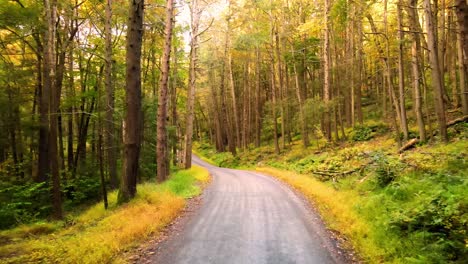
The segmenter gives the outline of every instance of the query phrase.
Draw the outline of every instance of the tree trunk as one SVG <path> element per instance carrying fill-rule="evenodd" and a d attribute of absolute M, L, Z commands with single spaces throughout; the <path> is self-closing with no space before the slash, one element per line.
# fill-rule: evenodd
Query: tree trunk
<path fill-rule="evenodd" d="M 443 90 L 444 92 L 443 82 L 440 70 L 439 60 L 438 56 L 437 41 L 435 34 L 435 30 L 433 19 L 433 14 L 431 5 L 430 0 L 424 0 L 424 8 L 426 16 L 427 40 L 431 69 L 432 83 L 434 91 L 434 98 L 437 115 L 439 126 L 439 130 L 441 137 L 444 142 L 448 142 L 447 128 L 446 126 L 445 107 L 443 97 Z"/>
<path fill-rule="evenodd" d="M 420 42 L 420 38 L 418 30 L 415 25 L 419 22 L 418 14 L 416 9 L 417 7 L 417 0 L 410 0 L 410 6 L 408 7 L 409 21 L 411 31 L 413 31 L 412 36 L 411 58 L 412 72 L 412 78 L 414 101 L 414 109 L 416 116 L 418 127 L 419 137 L 422 142 L 426 141 L 426 135 L 425 128 L 424 119 L 422 111 L 422 98 L 420 88 L 420 68 L 419 55 L 421 47 Z"/>
<path fill-rule="evenodd" d="M 167 179 L 169 174 L 169 154 L 167 136 L 167 112 L 168 90 L 168 84 L 170 69 L 170 60 L 173 23 L 173 0 L 167 0 L 166 5 L 165 35 L 164 48 L 162 58 L 162 76 L 160 80 L 160 86 L 158 102 L 157 132 L 157 179 L 159 183 Z"/>
<path fill-rule="evenodd" d="M 331 92 L 331 88 L 330 66 L 331 62 L 330 61 L 330 22 L 330 0 L 325 0 L 325 18 L 324 41 L 323 52 L 324 70 L 324 74 L 323 99 L 325 106 L 325 111 L 323 114 L 323 129 L 327 140 L 330 141 L 332 140 L 331 129 L 331 117 L 330 108 Z"/>
<path fill-rule="evenodd" d="M 55 57 L 55 36 L 56 30 L 55 26 L 57 13 L 57 2 L 54 0 L 44 0 L 44 5 L 46 13 L 45 17 L 47 20 L 47 27 L 45 31 L 44 42 L 44 66 L 45 74 L 44 78 L 45 82 L 44 89 L 49 90 L 49 137 L 48 142 L 49 154 L 48 158 L 52 180 L 52 193 L 53 217 L 56 219 L 60 219 L 63 217 L 60 187 L 60 178 L 58 150 L 58 146 L 57 142 L 58 136 L 58 123 L 57 114 L 59 110 L 60 98 L 60 93 L 57 88 L 55 81 L 56 72 Z"/>
<path fill-rule="evenodd" d="M 468 59 L 468 4 L 463 0 L 458 0 L 456 5 L 458 30 L 457 31 L 457 48 L 458 68 L 460 85 L 460 89 L 462 105 L 462 110 L 464 115 L 468 115 L 468 87 L 467 83 Z"/>
<path fill-rule="evenodd" d="M 304 104 L 304 100 L 302 97 L 302 91 L 301 93 L 297 69 L 295 61 L 293 64 L 293 68 L 295 80 L 296 95 L 298 100 L 299 106 L 299 110 L 301 126 L 301 135 L 304 149 L 305 148 L 306 148 L 310 145 L 309 139 L 306 120 L 305 115 Z M 292 58 L 295 58 L 294 54 L 295 54 L 293 45 L 291 48 Z"/>
<path fill-rule="evenodd" d="M 403 53 L 404 49 L 404 45 L 403 41 L 404 41 L 403 27 L 402 8 L 402 2 L 403 1 L 399 0 L 397 7 L 398 31 L 399 44 L 398 61 L 398 68 L 399 90 L 399 94 L 400 98 L 399 98 L 401 118 L 401 126 L 405 142 L 407 141 L 409 136 L 408 128 L 406 111 L 405 104 L 405 99 L 404 68 Z"/>
<path fill-rule="evenodd" d="M 201 13 L 199 6 L 198 0 L 193 0 L 191 3 L 191 35 L 190 50 L 189 77 L 189 85 L 187 95 L 187 105 L 186 128 L 185 138 L 184 163 L 184 167 L 187 169 L 191 168 L 192 164 L 192 158 L 191 160 L 192 150 L 193 133 L 194 111 L 195 100 L 196 86 L 196 69 L 198 57 L 199 24 Z"/>
<path fill-rule="evenodd" d="M 255 86 L 255 145 L 257 148 L 260 147 L 261 143 L 261 129 L 262 125 L 261 114 L 261 102 L 260 85 L 261 81 L 260 70 L 260 52 L 258 47 L 256 47 L 256 54 L 255 73 L 256 77 Z"/>
<path fill-rule="evenodd" d="M 106 104 L 104 108 L 105 113 L 104 128 L 105 144 L 104 144 L 107 156 L 107 162 L 110 184 L 112 189 L 118 188 L 117 163 L 117 146 L 115 138 L 114 113 L 114 89 L 112 79 L 113 60 L 111 22 L 112 24 L 112 0 L 106 0 L 105 13 L 105 26 L 104 30 L 105 44 L 105 61 L 104 80 L 106 92 Z"/>
<path fill-rule="evenodd" d="M 124 122 L 123 133 L 124 150 L 123 163 L 123 167 L 121 183 L 118 198 L 119 203 L 126 202 L 135 196 L 136 192 L 136 185 L 138 176 L 141 128 L 141 53 L 143 30 L 143 16 L 144 0 L 130 0 L 126 53 L 126 106 L 127 110 Z"/>

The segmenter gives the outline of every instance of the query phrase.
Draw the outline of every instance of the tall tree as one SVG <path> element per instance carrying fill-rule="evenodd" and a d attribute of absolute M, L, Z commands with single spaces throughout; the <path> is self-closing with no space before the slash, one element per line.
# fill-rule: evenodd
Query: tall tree
<path fill-rule="evenodd" d="M 408 141 L 409 134 L 408 130 L 407 117 L 405 103 L 406 103 L 405 96 L 405 89 L 404 66 L 404 58 L 403 60 L 404 52 L 404 44 L 403 23 L 402 6 L 403 4 L 401 0 L 397 4 L 397 9 L 398 31 L 399 48 L 398 57 L 398 72 L 399 90 L 399 94 L 400 98 L 399 98 L 401 118 L 401 125 L 403 133 L 404 139 Z"/>
<path fill-rule="evenodd" d="M 192 163 L 191 154 L 192 156 L 192 151 L 194 111 L 195 100 L 196 86 L 196 70 L 198 57 L 199 33 L 200 18 L 202 11 L 199 5 L 198 0 L 193 0 L 190 5 L 191 23 L 191 36 L 190 49 L 189 60 L 190 60 L 189 67 L 189 76 L 188 87 L 187 102 L 186 127 L 185 136 L 184 161 L 184 168 L 191 168 Z"/>
<path fill-rule="evenodd" d="M 448 139 L 446 122 L 445 111 L 445 107 L 443 95 L 444 91 L 444 86 L 441 74 L 438 54 L 436 32 L 432 8 L 430 0 L 424 0 L 424 5 L 427 33 L 427 43 L 429 51 L 429 56 L 431 68 L 432 84 L 434 91 L 434 98 L 439 128 L 440 135 L 443 141 L 447 143 Z"/>
<path fill-rule="evenodd" d="M 111 188 L 118 188 L 117 165 L 117 152 L 114 127 L 114 89 L 112 79 L 113 58 L 112 45 L 112 0 L 106 0 L 105 11 L 105 25 L 104 29 L 105 43 L 105 70 L 104 80 L 106 92 L 105 119 L 104 125 L 105 133 L 105 146 L 107 157 L 107 163 Z"/>
<path fill-rule="evenodd" d="M 170 59 L 172 39 L 173 21 L 173 0 L 167 0 L 166 5 L 165 33 L 164 48 L 162 59 L 160 86 L 158 102 L 157 132 L 157 175 L 158 181 L 162 181 L 166 180 L 169 174 L 169 155 L 167 135 L 167 118 L 168 84 L 170 69 Z"/>
<path fill-rule="evenodd" d="M 53 214 L 54 218 L 61 219 L 63 215 L 62 210 L 59 164 L 57 137 L 58 137 L 58 123 L 57 114 L 59 110 L 60 98 L 60 93 L 57 88 L 55 80 L 56 74 L 55 55 L 56 57 L 55 42 L 57 11 L 57 4 L 56 0 L 44 0 L 45 17 L 47 22 L 47 25 L 44 36 L 44 89 L 49 90 L 49 135 L 48 142 L 49 156 L 48 158 L 52 180 Z"/>
<path fill-rule="evenodd" d="M 126 97 L 125 101 L 126 107 L 126 114 L 124 122 L 123 133 L 124 151 L 122 176 L 118 199 L 120 203 L 125 202 L 134 197 L 136 193 L 136 186 L 139 167 L 140 140 L 141 136 L 141 52 L 143 32 L 143 20 L 144 0 L 130 0 L 128 25 L 127 26 L 126 55 Z"/>
<path fill-rule="evenodd" d="M 456 0 L 456 9 L 458 30 L 457 35 L 457 47 L 458 63 L 460 83 L 460 89 L 462 104 L 463 115 L 468 115 L 468 83 L 467 85 L 468 77 L 468 3 L 463 0 Z"/>
<path fill-rule="evenodd" d="M 422 142 L 426 141 L 426 136 L 424 120 L 422 110 L 422 97 L 420 87 L 421 70 L 420 69 L 420 60 L 419 60 L 421 48 L 420 36 L 420 32 L 418 32 L 418 28 L 416 25 L 419 21 L 417 10 L 417 0 L 410 0 L 410 4 L 408 8 L 409 19 L 410 29 L 412 32 L 411 60 L 412 72 L 413 98 L 414 100 L 414 109 L 416 116 L 418 127 L 419 134 L 419 138 Z"/>
<path fill-rule="evenodd" d="M 330 112 L 331 90 L 331 82 L 330 69 L 331 65 L 330 46 L 330 34 L 331 30 L 330 19 L 330 9 L 331 7 L 330 0 L 325 0 L 324 10 L 325 18 L 325 24 L 323 44 L 323 59 L 324 65 L 323 72 L 324 70 L 323 79 L 323 98 L 325 105 L 326 111 L 324 112 L 323 123 L 323 129 L 326 137 L 328 141 L 331 141 L 331 116 Z"/>

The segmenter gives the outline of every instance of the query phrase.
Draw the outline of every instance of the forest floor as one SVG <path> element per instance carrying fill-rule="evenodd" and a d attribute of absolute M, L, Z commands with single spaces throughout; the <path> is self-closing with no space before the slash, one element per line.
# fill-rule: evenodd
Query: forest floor
<path fill-rule="evenodd" d="M 121 206 L 117 206 L 117 190 L 109 193 L 109 209 L 105 210 L 102 201 L 86 209 L 70 213 L 63 221 L 35 223 L 0 232 L 0 263 L 127 263 L 125 252 L 131 251 L 143 243 L 151 239 L 158 239 L 165 227 L 180 215 L 186 204 L 186 200 L 199 195 L 210 179 L 208 171 L 201 167 L 195 166 L 191 169 L 179 171 L 173 174 L 170 179 L 162 184 L 150 183 L 138 184 L 136 198 L 130 202 Z"/>
<path fill-rule="evenodd" d="M 217 153 L 210 144 L 197 143 L 197 152 L 204 160 L 216 165 L 224 167 L 250 169 L 271 175 L 288 184 L 303 194 L 318 210 L 329 228 L 341 234 L 347 246 L 356 250 L 361 260 L 372 263 L 465 263 L 468 259 L 468 158 L 468 123 L 457 124 L 449 129 L 451 140 L 448 144 L 440 143 L 436 140 L 423 144 L 419 144 L 414 148 L 399 154 L 394 138 L 384 126 L 378 123 L 367 123 L 360 128 L 348 133 L 349 140 L 330 144 L 322 140 L 305 149 L 301 145 L 300 137 L 286 145 L 280 154 L 275 154 L 272 144 L 256 148 L 252 146 L 234 156 L 227 152 Z"/>

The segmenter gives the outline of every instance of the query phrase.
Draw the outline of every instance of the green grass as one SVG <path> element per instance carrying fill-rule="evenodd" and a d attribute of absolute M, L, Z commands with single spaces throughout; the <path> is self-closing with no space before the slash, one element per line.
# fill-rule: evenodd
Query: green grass
<path fill-rule="evenodd" d="M 0 232 L 0 263 L 21 263 L 32 262 L 55 263 L 93 263 L 126 262 L 119 257 L 121 253 L 141 243 L 151 236 L 155 236 L 182 211 L 185 205 L 185 198 L 189 198 L 200 194 L 202 188 L 209 180 L 209 173 L 201 167 L 194 166 L 189 170 L 177 171 L 164 184 L 146 183 L 138 185 L 137 196 L 128 203 L 117 207 L 117 191 L 109 193 L 109 200 L 110 208 L 105 210 L 102 203 L 98 203 L 84 211 L 67 217 L 63 222 L 37 223 Z"/>

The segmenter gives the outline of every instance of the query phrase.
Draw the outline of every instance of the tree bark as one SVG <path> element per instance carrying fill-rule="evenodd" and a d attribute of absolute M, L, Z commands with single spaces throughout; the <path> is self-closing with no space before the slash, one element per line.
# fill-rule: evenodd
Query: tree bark
<path fill-rule="evenodd" d="M 400 98 L 399 98 L 401 118 L 401 126 L 405 142 L 409 137 L 406 110 L 405 105 L 405 93 L 404 64 L 403 58 L 404 46 L 403 22 L 402 9 L 402 0 L 397 3 L 397 8 L 398 30 L 399 48 L 398 57 L 398 68 L 399 90 L 399 94 Z"/>
<path fill-rule="evenodd" d="M 126 202 L 135 196 L 139 165 L 139 161 L 141 130 L 141 55 L 141 51 L 143 32 L 143 18 L 144 0 L 130 0 L 126 50 L 126 97 L 125 101 L 127 110 L 124 122 L 123 133 L 124 150 L 123 163 L 123 167 L 121 183 L 118 198 L 119 203 Z"/>
<path fill-rule="evenodd" d="M 53 216 L 55 219 L 59 219 L 63 218 L 60 185 L 59 161 L 58 152 L 58 145 L 57 141 L 58 137 L 58 123 L 57 114 L 59 110 L 60 98 L 60 93 L 57 88 L 55 80 L 56 75 L 55 54 L 55 41 L 57 10 L 57 4 L 56 0 L 44 0 L 44 5 L 46 13 L 45 17 L 47 21 L 47 26 L 44 37 L 44 67 L 45 73 L 44 78 L 45 82 L 44 89 L 49 90 L 49 134 L 48 143 L 49 154 L 48 158 L 52 180 L 52 196 Z"/>
<path fill-rule="evenodd" d="M 192 160 L 191 158 L 192 152 L 193 130 L 194 115 L 194 111 L 196 88 L 196 71 L 198 56 L 199 23 L 200 19 L 201 13 L 199 6 L 198 0 L 193 0 L 191 3 L 191 33 L 190 52 L 189 59 L 190 57 L 189 70 L 189 84 L 187 96 L 187 105 L 186 128 L 185 138 L 184 163 L 184 167 L 187 169 L 191 168 L 192 164 Z"/>
<path fill-rule="evenodd" d="M 464 115 L 468 115 L 468 84 L 467 86 L 468 57 L 468 4 L 462 0 L 458 0 L 456 5 L 457 19 L 457 48 L 458 70 L 459 75 L 460 89 L 462 105 L 462 110 Z"/>
<path fill-rule="evenodd" d="M 106 92 L 106 104 L 103 110 L 105 111 L 104 130 L 105 142 L 104 140 L 105 151 L 107 155 L 107 162 L 110 184 L 112 189 L 118 188 L 118 184 L 119 182 L 117 174 L 117 146 L 115 138 L 114 113 L 114 90 L 112 78 L 113 59 L 112 42 L 112 0 L 106 0 L 105 11 L 105 25 L 104 29 L 105 45 L 105 59 L 104 80 Z"/>
<path fill-rule="evenodd" d="M 424 8 L 426 16 L 427 40 L 428 47 L 429 51 L 429 56 L 431 68 L 432 84 L 434 91 L 434 98 L 437 115 L 439 126 L 439 130 L 441 137 L 444 142 L 448 142 L 447 128 L 446 125 L 445 108 L 443 96 L 444 86 L 440 70 L 439 60 L 438 56 L 437 41 L 435 34 L 435 30 L 433 18 L 433 14 L 431 5 L 430 0 L 424 0 Z"/>
<path fill-rule="evenodd" d="M 330 141 L 332 140 L 331 127 L 331 115 L 330 111 L 331 89 L 330 64 L 331 66 L 330 57 L 330 7 L 330 0 L 325 0 L 325 18 L 324 41 L 323 52 L 324 70 L 324 74 L 323 99 L 325 106 L 325 110 L 323 114 L 323 129 L 327 140 Z"/>
<path fill-rule="evenodd" d="M 165 35 L 163 55 L 162 56 L 162 61 L 160 85 L 158 104 L 157 131 L 157 179 L 159 183 L 167 179 L 169 174 L 169 154 L 167 136 L 167 118 L 168 120 L 167 112 L 168 90 L 168 84 L 170 69 L 170 60 L 172 39 L 173 19 L 173 0 L 167 0 L 166 5 Z"/>
<path fill-rule="evenodd" d="M 417 0 L 410 0 L 410 6 L 408 7 L 409 21 L 411 31 L 413 31 L 412 36 L 411 56 L 412 74 L 412 80 L 414 100 L 414 109 L 416 116 L 418 127 L 420 141 L 426 141 L 426 134 L 423 114 L 422 111 L 422 99 L 420 87 L 420 79 L 421 77 L 419 56 L 421 48 L 420 39 L 420 34 L 416 25 L 419 21 L 417 10 Z"/>

